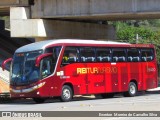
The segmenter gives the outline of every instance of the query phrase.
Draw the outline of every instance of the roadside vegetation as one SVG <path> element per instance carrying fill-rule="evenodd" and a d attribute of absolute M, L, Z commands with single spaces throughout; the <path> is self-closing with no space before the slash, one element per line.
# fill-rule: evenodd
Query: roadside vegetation
<path fill-rule="evenodd" d="M 154 44 L 156 48 L 157 54 L 157 59 L 159 64 L 160 62 L 160 20 L 156 19 L 152 20 L 137 20 L 121 21 L 109 22 L 109 24 L 111 24 L 115 26 L 116 30 L 117 41 L 133 43 L 139 43 L 146 44 L 144 43 Z"/>

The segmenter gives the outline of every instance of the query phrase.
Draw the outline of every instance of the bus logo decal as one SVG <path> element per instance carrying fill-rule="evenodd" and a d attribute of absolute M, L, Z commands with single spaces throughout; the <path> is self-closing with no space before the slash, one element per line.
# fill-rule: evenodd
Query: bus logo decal
<path fill-rule="evenodd" d="M 95 67 L 91 68 L 93 67 L 89 67 L 87 68 L 77 68 L 77 74 L 96 74 L 109 73 L 117 73 L 118 71 L 117 67 Z"/>
<path fill-rule="evenodd" d="M 148 68 L 147 71 L 150 72 L 155 72 L 156 70 L 156 68 Z"/>
<path fill-rule="evenodd" d="M 64 71 L 59 71 L 61 72 L 57 72 L 57 76 L 63 76 L 64 75 Z"/>

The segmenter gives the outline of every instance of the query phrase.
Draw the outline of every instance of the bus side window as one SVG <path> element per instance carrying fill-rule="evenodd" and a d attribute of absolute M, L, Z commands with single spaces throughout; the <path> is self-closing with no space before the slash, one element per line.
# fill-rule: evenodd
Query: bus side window
<path fill-rule="evenodd" d="M 53 53 L 53 58 L 56 62 L 57 61 L 61 48 L 61 46 L 55 46 L 57 47 L 52 47 L 45 49 L 45 53 Z"/>
<path fill-rule="evenodd" d="M 64 52 L 63 58 L 61 66 L 64 66 L 69 64 L 78 62 L 79 60 L 78 54 L 79 52 L 78 48 L 74 47 L 66 47 L 65 51 Z"/>
<path fill-rule="evenodd" d="M 114 48 L 116 49 L 113 49 L 112 62 L 125 62 L 126 60 L 126 54 L 125 49 L 123 49 L 117 48 L 118 49 Z"/>
<path fill-rule="evenodd" d="M 152 61 L 154 58 L 154 54 L 153 49 L 141 49 L 141 58 L 143 62 Z"/>
<path fill-rule="evenodd" d="M 41 70 L 41 74 L 42 78 L 44 78 L 52 74 L 53 72 L 53 64 L 52 60 L 53 62 L 52 57 L 46 57 L 48 58 L 44 58 L 42 61 Z"/>
<path fill-rule="evenodd" d="M 127 50 L 127 54 L 128 58 L 127 57 L 128 62 L 139 62 L 140 60 L 140 50 L 135 48 L 132 48 Z"/>
<path fill-rule="evenodd" d="M 97 62 L 110 62 L 111 60 L 111 50 L 107 48 L 97 48 L 96 51 L 96 55 L 97 57 L 96 58 Z"/>
<path fill-rule="evenodd" d="M 83 47 L 85 48 L 80 48 L 81 62 L 95 62 L 95 49 L 91 47 Z"/>
<path fill-rule="evenodd" d="M 61 47 L 56 47 L 52 49 L 53 57 L 54 62 L 56 62 L 58 58 L 60 53 Z"/>

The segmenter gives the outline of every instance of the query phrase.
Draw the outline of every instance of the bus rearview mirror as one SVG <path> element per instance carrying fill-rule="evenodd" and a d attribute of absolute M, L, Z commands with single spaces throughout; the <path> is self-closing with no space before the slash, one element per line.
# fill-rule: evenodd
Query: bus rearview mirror
<path fill-rule="evenodd" d="M 52 53 L 47 53 L 43 54 L 37 57 L 36 59 L 35 66 L 38 67 L 40 66 L 40 63 L 43 58 L 47 57 L 52 55 Z"/>
<path fill-rule="evenodd" d="M 9 58 L 7 59 L 2 62 L 2 67 L 1 65 L 3 72 L 6 68 L 6 65 L 7 63 L 12 61 L 12 58 Z"/>

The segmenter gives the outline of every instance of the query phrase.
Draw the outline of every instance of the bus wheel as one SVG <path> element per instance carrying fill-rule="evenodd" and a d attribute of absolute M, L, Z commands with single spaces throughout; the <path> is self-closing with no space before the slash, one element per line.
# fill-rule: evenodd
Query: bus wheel
<path fill-rule="evenodd" d="M 105 93 L 100 95 L 104 98 L 113 98 L 114 97 L 114 93 Z"/>
<path fill-rule="evenodd" d="M 128 91 L 124 93 L 124 96 L 127 97 L 132 97 L 136 96 L 137 92 L 137 87 L 135 83 L 134 82 L 130 82 L 128 87 Z"/>
<path fill-rule="evenodd" d="M 71 87 L 67 85 L 64 85 L 62 89 L 61 98 L 62 103 L 63 102 L 67 102 L 70 101 L 73 97 L 73 91 Z"/>
<path fill-rule="evenodd" d="M 45 99 L 43 98 L 33 98 L 33 100 L 37 103 L 44 103 L 45 101 Z"/>

